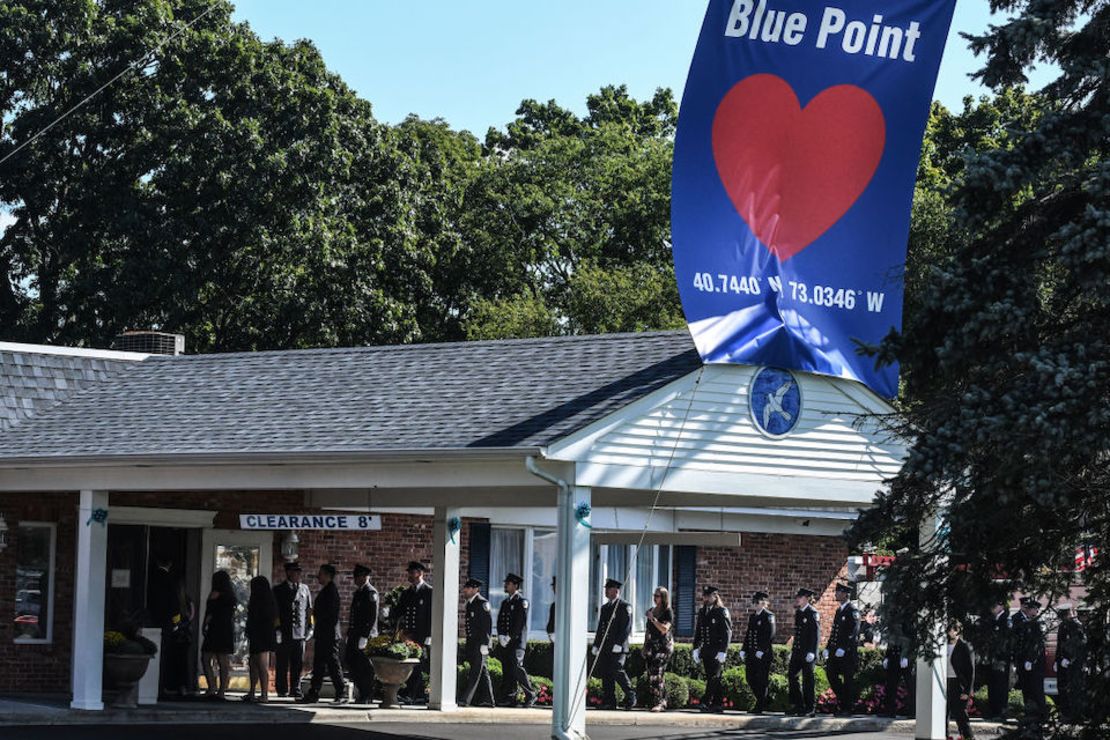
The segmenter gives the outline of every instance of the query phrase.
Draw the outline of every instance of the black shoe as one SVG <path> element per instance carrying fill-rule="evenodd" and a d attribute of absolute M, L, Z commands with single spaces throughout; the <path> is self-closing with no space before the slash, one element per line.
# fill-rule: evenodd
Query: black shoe
<path fill-rule="evenodd" d="M 496 702 L 496 707 L 507 708 L 514 708 L 518 706 L 518 703 L 514 700 L 504 700 Z"/>
<path fill-rule="evenodd" d="M 319 700 L 319 695 L 312 692 L 309 693 L 296 699 L 296 703 L 303 704 L 316 704 Z"/>
<path fill-rule="evenodd" d="M 809 710 L 809 711 L 802 714 L 801 716 L 808 718 L 815 718 L 816 716 L 816 711 L 814 710 Z"/>
<path fill-rule="evenodd" d="M 636 705 L 634 701 L 627 701 L 622 704 L 621 707 L 623 710 L 628 711 L 635 709 Z"/>
<path fill-rule="evenodd" d="M 341 695 L 334 698 L 331 703 L 333 705 L 345 705 L 350 703 L 348 699 L 345 695 Z"/>
<path fill-rule="evenodd" d="M 522 706 L 526 709 L 530 709 L 535 707 L 537 699 L 537 695 L 533 695 L 529 697 L 526 697 L 524 702 Z"/>
<path fill-rule="evenodd" d="M 604 703 L 598 706 L 599 711 L 600 710 L 608 711 L 617 709 L 615 704 L 607 704 Z"/>

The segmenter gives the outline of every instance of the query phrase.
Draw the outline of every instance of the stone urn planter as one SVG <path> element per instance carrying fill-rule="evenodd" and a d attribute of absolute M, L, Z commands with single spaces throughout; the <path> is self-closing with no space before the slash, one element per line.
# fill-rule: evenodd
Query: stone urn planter
<path fill-rule="evenodd" d="M 397 697 L 400 687 L 406 683 L 414 669 L 418 669 L 420 662 L 418 658 L 399 659 L 377 656 L 370 656 L 378 681 L 382 684 L 384 693 L 380 708 L 398 708 Z"/>
<path fill-rule="evenodd" d="M 116 708 L 134 709 L 138 707 L 138 684 L 147 671 L 151 658 L 149 654 L 122 654 L 104 653 L 104 674 L 109 684 L 115 687 L 119 692 L 112 706 Z"/>

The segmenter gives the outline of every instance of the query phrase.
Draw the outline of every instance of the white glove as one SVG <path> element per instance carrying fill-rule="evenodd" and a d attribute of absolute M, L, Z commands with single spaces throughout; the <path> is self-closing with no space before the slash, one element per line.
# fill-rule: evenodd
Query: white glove
<path fill-rule="evenodd" d="M 746 660 L 746 651 L 742 650 L 739 652 L 740 660 L 742 661 Z"/>
<path fill-rule="evenodd" d="M 306 633 L 305 638 L 305 642 L 313 640 L 314 634 L 314 630 L 311 629 Z"/>
<path fill-rule="evenodd" d="M 827 660 L 829 656 L 829 652 L 826 648 L 823 652 L 823 659 Z"/>
<path fill-rule="evenodd" d="M 1027 671 L 1031 671 L 1033 666 L 1032 662 L 1028 661 L 1027 660 L 1024 664 L 1024 669 Z"/>
<path fill-rule="evenodd" d="M 899 664 L 902 669 L 904 669 L 908 667 L 909 663 L 909 659 L 905 657 L 904 657 L 900 659 Z"/>
<path fill-rule="evenodd" d="M 425 646 L 429 646 L 432 644 L 432 640 L 431 636 L 430 636 L 425 639 L 424 644 Z"/>
<path fill-rule="evenodd" d="M 498 640 L 499 644 L 503 647 L 507 647 L 509 643 L 509 637 L 506 635 L 499 635 Z"/>
<path fill-rule="evenodd" d="M 555 634 L 553 633 L 548 633 L 549 640 L 553 643 L 555 640 Z"/>
<path fill-rule="evenodd" d="M 719 652 L 716 656 L 716 661 L 719 663 L 724 663 L 727 657 L 726 652 Z"/>
<path fill-rule="evenodd" d="M 1066 658 L 1062 658 L 1060 661 L 1060 665 L 1065 669 L 1069 667 L 1071 662 L 1070 661 L 1070 660 Z"/>
<path fill-rule="evenodd" d="M 391 610 L 389 606 L 382 606 L 380 612 L 382 617 L 389 617 Z"/>
<path fill-rule="evenodd" d="M 612 652 L 618 654 L 622 652 L 622 646 L 620 645 L 613 645 L 613 647 Z"/>
<path fill-rule="evenodd" d="M 480 653 L 484 656 L 488 655 L 489 653 L 489 648 L 487 645 L 484 645 L 480 646 Z"/>
<path fill-rule="evenodd" d="M 599 653 L 599 649 L 596 645 L 591 648 L 591 651 L 592 655 L 597 656 Z"/>
<path fill-rule="evenodd" d="M 276 644 L 281 645 L 282 643 L 282 636 L 280 631 L 276 631 L 275 635 L 276 637 Z"/>
<path fill-rule="evenodd" d="M 692 657 L 694 662 L 700 662 L 700 648 L 695 648 L 692 652 Z"/>
<path fill-rule="evenodd" d="M 358 650 L 365 650 L 368 643 L 368 638 L 364 637 L 360 637 L 358 641 Z"/>
<path fill-rule="evenodd" d="M 813 653 L 811 652 L 806 654 L 805 659 L 806 663 L 811 663 L 815 661 L 816 657 L 817 656 Z"/>
<path fill-rule="evenodd" d="M 755 656 L 758 659 L 762 659 L 764 656 L 764 652 L 760 650 L 756 651 Z"/>
<path fill-rule="evenodd" d="M 835 651 L 835 656 L 838 658 L 842 658 L 845 654 L 845 650 L 842 648 L 840 648 Z"/>
<path fill-rule="evenodd" d="M 882 666 L 884 669 L 888 668 L 888 658 L 884 657 L 882 661 Z"/>

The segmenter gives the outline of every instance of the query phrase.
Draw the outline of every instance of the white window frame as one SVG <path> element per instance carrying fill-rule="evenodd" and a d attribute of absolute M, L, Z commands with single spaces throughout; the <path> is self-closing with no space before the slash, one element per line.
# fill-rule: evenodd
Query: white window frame
<path fill-rule="evenodd" d="M 673 571 L 673 545 L 647 545 L 646 548 L 655 548 L 656 556 L 654 560 L 655 582 L 648 587 L 653 590 L 657 586 L 664 585 L 672 595 L 672 609 L 673 603 L 672 575 Z M 634 565 L 630 570 L 629 579 L 622 591 L 622 599 L 635 607 L 638 588 L 643 585 L 638 583 L 635 564 L 638 556 L 638 545 L 617 545 L 629 548 L 629 562 Z M 610 576 L 620 580 L 625 578 L 627 574 L 608 574 L 608 549 L 611 544 L 598 544 L 598 555 L 600 562 L 597 601 L 599 606 L 604 603 L 604 583 Z M 659 550 L 664 547 L 669 548 L 670 552 L 668 573 L 664 574 L 659 573 L 660 565 Z M 630 637 L 630 642 L 641 643 L 645 640 L 645 631 L 634 631 Z M 594 639 L 597 614 L 590 614 L 589 635 L 590 640 Z"/>
<path fill-rule="evenodd" d="M 16 527 L 41 528 L 47 528 L 50 532 L 49 561 L 49 581 L 45 604 L 48 617 L 46 625 L 45 637 L 39 638 L 13 637 L 13 644 L 20 645 L 44 645 L 53 644 L 54 637 L 53 628 L 55 620 L 54 607 L 56 584 L 57 523 L 53 522 L 31 521 L 19 521 Z M 19 557 L 17 553 L 16 564 L 18 568 Z"/>

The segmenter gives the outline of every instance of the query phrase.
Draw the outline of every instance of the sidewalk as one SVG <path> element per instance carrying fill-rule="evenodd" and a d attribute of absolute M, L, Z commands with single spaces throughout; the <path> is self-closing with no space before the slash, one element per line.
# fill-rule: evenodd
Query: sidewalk
<path fill-rule="evenodd" d="M 308 724 L 331 725 L 409 723 L 444 724 L 548 725 L 551 721 L 550 709 L 505 709 L 470 708 L 441 712 L 423 708 L 381 709 L 362 706 L 298 705 L 287 699 L 276 699 L 267 705 L 243 704 L 235 697 L 224 703 L 197 701 L 172 702 L 130 710 L 108 709 L 101 712 L 88 712 L 69 709 L 61 698 L 0 698 L 0 726 L 163 724 L 181 725 L 202 724 Z M 780 714 L 753 715 L 740 713 L 708 714 L 687 710 L 653 713 L 646 711 L 608 711 L 588 710 L 587 725 L 604 726 L 638 726 L 734 729 L 801 730 L 824 733 L 861 732 L 884 732 L 912 736 L 915 728 L 912 720 L 893 720 L 864 715 L 846 718 L 822 716 L 813 719 L 786 717 Z M 975 722 L 976 736 L 992 737 L 1000 734 L 1002 725 Z"/>

